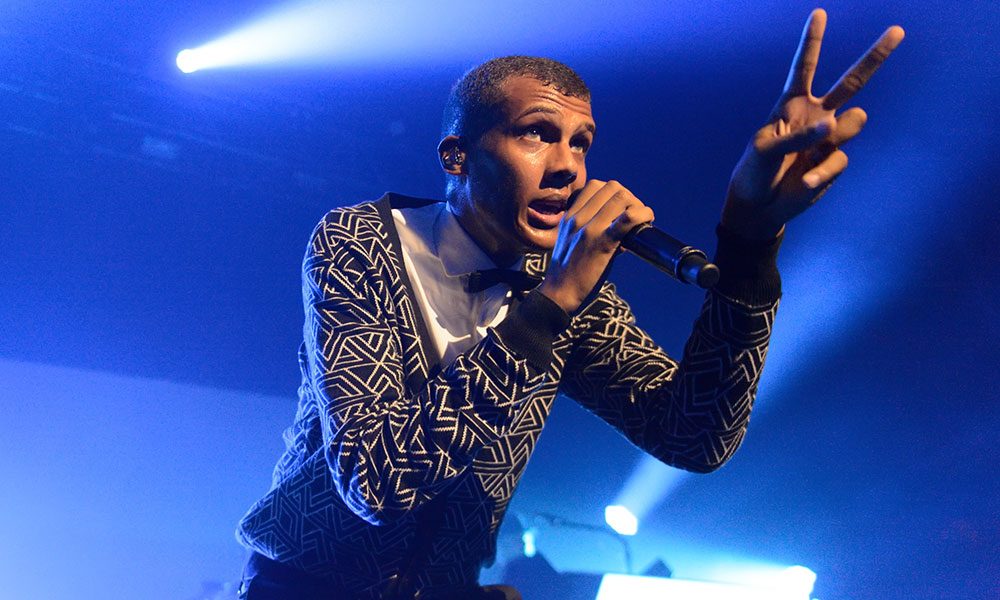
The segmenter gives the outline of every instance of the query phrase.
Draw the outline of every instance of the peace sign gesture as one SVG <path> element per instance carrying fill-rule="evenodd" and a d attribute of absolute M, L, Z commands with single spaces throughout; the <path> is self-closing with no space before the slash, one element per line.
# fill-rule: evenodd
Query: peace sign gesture
<path fill-rule="evenodd" d="M 827 18 L 825 11 L 817 8 L 809 17 L 782 93 L 765 126 L 758 130 L 735 168 L 730 181 L 722 222 L 725 227 L 749 239 L 767 239 L 776 235 L 787 222 L 814 204 L 847 165 L 847 155 L 838 147 L 858 134 L 867 120 L 867 114 L 860 108 L 852 108 L 836 116 L 835 112 L 862 88 L 904 37 L 903 29 L 896 25 L 888 28 L 875 43 L 837 82 L 824 96 L 814 96 L 811 89 Z"/>

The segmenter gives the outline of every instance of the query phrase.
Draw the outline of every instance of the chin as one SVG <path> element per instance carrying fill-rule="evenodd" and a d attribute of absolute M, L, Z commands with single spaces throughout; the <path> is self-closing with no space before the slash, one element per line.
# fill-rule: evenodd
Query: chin
<path fill-rule="evenodd" d="M 532 227 L 523 223 L 519 236 L 522 242 L 529 251 L 541 252 L 545 253 L 550 252 L 554 249 L 558 236 L 558 229 L 541 229 Z"/>

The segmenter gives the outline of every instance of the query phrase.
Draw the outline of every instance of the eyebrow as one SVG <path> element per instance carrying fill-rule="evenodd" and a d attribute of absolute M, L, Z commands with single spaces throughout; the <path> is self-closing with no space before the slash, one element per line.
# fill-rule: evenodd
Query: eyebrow
<path fill-rule="evenodd" d="M 531 114 L 539 113 L 552 114 L 558 114 L 559 111 L 549 106 L 543 105 L 536 105 L 528 108 L 514 119 L 514 121 L 520 120 L 522 118 Z M 586 130 L 592 134 L 596 133 L 596 126 L 592 121 L 588 121 L 585 125 Z"/>

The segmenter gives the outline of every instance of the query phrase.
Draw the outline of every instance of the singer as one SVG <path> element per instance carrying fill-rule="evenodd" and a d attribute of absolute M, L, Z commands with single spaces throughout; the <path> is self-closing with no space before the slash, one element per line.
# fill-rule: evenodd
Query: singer
<path fill-rule="evenodd" d="M 547 59 L 515 56 L 491 60 L 467 72 L 452 88 L 437 152 L 447 180 L 444 202 L 388 194 L 379 200 L 330 211 L 314 229 L 303 262 L 304 338 L 299 354 L 302 378 L 298 411 L 269 490 L 240 521 L 238 537 L 251 551 L 240 593 L 251 600 L 360 598 L 429 599 L 520 598 L 512 587 L 478 585 L 479 569 L 493 559 L 498 527 L 557 394 L 565 393 L 664 463 L 703 474 L 717 469 L 735 453 L 745 434 L 780 294 L 780 281 L 775 262 L 785 223 L 814 203 L 848 164 L 841 146 L 859 133 L 867 117 L 859 107 L 836 114 L 902 40 L 903 30 L 893 26 L 824 97 L 810 91 L 827 15 L 816 10 L 808 21 L 782 96 L 734 169 L 722 213 L 715 259 L 722 277 L 707 295 L 680 362 L 666 355 L 642 329 L 605 275 L 626 234 L 654 219 L 654 212 L 619 182 L 588 179 L 585 161 L 596 131 L 587 85 L 567 66 Z"/>

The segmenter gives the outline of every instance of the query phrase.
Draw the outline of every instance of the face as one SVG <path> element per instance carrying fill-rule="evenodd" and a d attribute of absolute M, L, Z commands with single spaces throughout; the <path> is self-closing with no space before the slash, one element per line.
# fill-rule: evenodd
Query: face
<path fill-rule="evenodd" d="M 500 120 L 467 149 L 466 176 L 466 193 L 454 208 L 462 225 L 499 266 L 516 262 L 526 251 L 550 251 L 555 245 L 559 224 L 572 194 L 586 184 L 585 158 L 593 140 L 595 126 L 589 102 L 566 95 L 532 77 L 512 77 L 504 83 L 505 100 Z"/>

